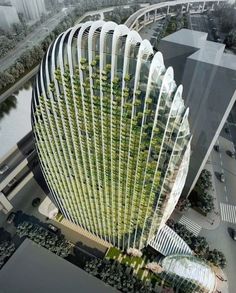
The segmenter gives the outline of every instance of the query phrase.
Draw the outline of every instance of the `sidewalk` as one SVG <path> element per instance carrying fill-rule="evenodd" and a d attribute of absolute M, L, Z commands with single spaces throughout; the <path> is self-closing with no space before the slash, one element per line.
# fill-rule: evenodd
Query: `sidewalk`
<path fill-rule="evenodd" d="M 221 293 L 229 293 L 228 288 L 228 282 L 226 276 L 223 271 L 219 268 L 215 267 L 213 267 L 213 271 L 215 272 L 216 278 L 216 291 L 214 292 Z"/>
<path fill-rule="evenodd" d="M 203 229 L 211 230 L 215 230 L 219 225 L 221 220 L 220 219 L 220 213 L 219 204 L 215 191 L 215 185 L 214 174 L 212 166 L 213 165 L 209 162 L 211 161 L 211 157 L 209 157 L 209 159 L 206 164 L 204 169 L 205 169 L 211 172 L 212 176 L 212 189 L 208 191 L 210 192 L 208 193 L 212 195 L 214 199 L 214 211 L 213 211 L 206 216 L 204 216 L 195 210 L 191 208 L 190 208 L 186 211 L 184 211 L 180 212 L 180 211 L 176 209 L 173 213 L 171 217 L 174 221 L 179 221 L 182 216 L 183 215 L 187 216 L 186 217 L 200 225 Z"/>

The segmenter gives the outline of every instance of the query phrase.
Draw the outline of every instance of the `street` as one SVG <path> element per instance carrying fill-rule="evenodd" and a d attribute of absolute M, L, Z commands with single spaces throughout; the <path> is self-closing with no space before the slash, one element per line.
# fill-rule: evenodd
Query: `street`
<path fill-rule="evenodd" d="M 235 195 L 236 187 L 236 160 L 230 157 L 226 152 L 229 150 L 234 150 L 233 144 L 230 140 L 220 136 L 218 142 L 220 150 L 217 153 L 214 149 L 211 154 L 210 162 L 212 165 L 214 173 L 213 178 L 213 183 L 218 201 L 220 212 L 221 221 L 219 225 L 216 229 L 211 231 L 203 229 L 200 234 L 201 235 L 206 237 L 208 241 L 211 246 L 222 251 L 225 255 L 227 262 L 227 266 L 225 270 L 228 279 L 229 293 L 235 292 L 236 282 L 235 278 L 236 264 L 236 242 L 231 238 L 230 233 L 230 228 L 236 229 L 236 193 Z M 220 182 L 220 181 L 215 174 L 219 173 L 219 172 L 224 174 L 225 178 L 225 182 Z"/>
<path fill-rule="evenodd" d="M 59 23 L 65 16 L 65 12 L 64 11 L 60 11 L 60 12 L 54 15 L 54 16 L 38 26 L 35 30 L 28 35 L 22 41 L 17 44 L 16 48 L 12 50 L 4 57 L 0 59 L 0 65 L 1 71 L 5 70 L 13 64 L 26 50 L 42 42 L 46 37 Z M 66 12 L 69 13 L 73 9 L 71 8 Z"/>

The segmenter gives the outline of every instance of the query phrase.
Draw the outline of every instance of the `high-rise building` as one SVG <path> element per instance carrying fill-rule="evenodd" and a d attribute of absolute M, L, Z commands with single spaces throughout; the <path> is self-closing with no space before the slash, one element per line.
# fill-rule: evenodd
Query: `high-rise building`
<path fill-rule="evenodd" d="M 13 24 L 16 24 L 20 22 L 18 16 L 17 12 L 15 8 L 16 7 L 8 6 L 0 6 L 0 28 L 4 30 L 9 30 Z"/>
<path fill-rule="evenodd" d="M 188 120 L 188 109 L 185 108 L 182 97 L 182 86 L 176 86 L 172 67 L 165 69 L 161 52 L 155 54 L 149 41 L 143 40 L 137 32 L 131 31 L 124 25 L 118 25 L 112 22 L 95 21 L 77 25 L 62 33 L 50 47 L 42 62 L 34 87 L 32 103 L 32 123 L 38 153 L 43 173 L 55 201 L 65 217 L 97 236 L 123 249 L 130 247 L 141 249 L 164 224 L 172 212 L 182 191 L 188 170 L 190 151 L 190 136 Z"/>
<path fill-rule="evenodd" d="M 11 0 L 12 5 L 16 8 L 18 13 L 22 13 L 27 20 L 30 20 L 35 21 L 39 20 L 42 15 L 46 13 L 46 10 L 44 0 Z"/>

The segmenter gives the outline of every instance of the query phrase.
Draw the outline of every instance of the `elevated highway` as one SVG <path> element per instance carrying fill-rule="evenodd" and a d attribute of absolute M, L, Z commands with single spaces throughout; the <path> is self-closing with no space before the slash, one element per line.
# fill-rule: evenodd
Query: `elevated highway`
<path fill-rule="evenodd" d="M 215 6 L 221 3 L 228 2 L 228 0 L 177 0 L 173 1 L 168 1 L 155 4 L 140 9 L 130 16 L 125 23 L 129 28 L 139 31 L 144 27 L 149 24 L 157 21 L 163 18 L 167 15 L 175 15 L 177 11 L 187 12 L 191 13 L 201 13 L 208 10 L 213 10 Z"/>

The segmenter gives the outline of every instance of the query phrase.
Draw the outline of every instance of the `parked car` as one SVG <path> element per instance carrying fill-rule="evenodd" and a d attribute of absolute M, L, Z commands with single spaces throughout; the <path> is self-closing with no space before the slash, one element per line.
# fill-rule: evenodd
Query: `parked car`
<path fill-rule="evenodd" d="M 219 178 L 221 182 L 225 182 L 225 178 L 223 173 L 220 173 Z"/>
<path fill-rule="evenodd" d="M 225 133 L 229 134 L 229 128 L 227 127 L 224 128 L 225 132 Z"/>
<path fill-rule="evenodd" d="M 214 150 L 218 152 L 219 152 L 219 145 L 214 145 Z"/>
<path fill-rule="evenodd" d="M 3 175 L 8 169 L 9 171 L 9 166 L 7 165 L 3 165 L 0 169 L 0 175 Z"/>
<path fill-rule="evenodd" d="M 7 184 L 8 187 L 12 187 L 15 183 L 16 184 L 17 181 L 16 178 L 14 178 Z"/>
<path fill-rule="evenodd" d="M 26 154 L 27 156 L 31 155 L 34 151 L 34 149 L 31 149 L 27 151 Z"/>
<path fill-rule="evenodd" d="M 232 228 L 228 228 L 232 231 L 230 231 L 230 235 L 235 242 L 236 240 L 236 230 Z"/>
<path fill-rule="evenodd" d="M 41 200 L 38 196 L 37 198 L 33 199 L 32 204 L 33 208 L 34 207 L 40 206 L 39 205 L 41 201 Z"/>
<path fill-rule="evenodd" d="M 48 227 L 49 230 L 55 233 L 58 233 L 60 229 L 55 226 L 51 224 L 49 224 Z"/>
<path fill-rule="evenodd" d="M 225 152 L 232 158 L 235 158 L 235 152 L 233 151 L 228 150 L 228 151 Z"/>
<path fill-rule="evenodd" d="M 10 224 L 12 223 L 15 217 L 15 213 L 11 212 L 13 213 L 9 213 L 11 214 L 7 217 L 7 223 Z"/>

